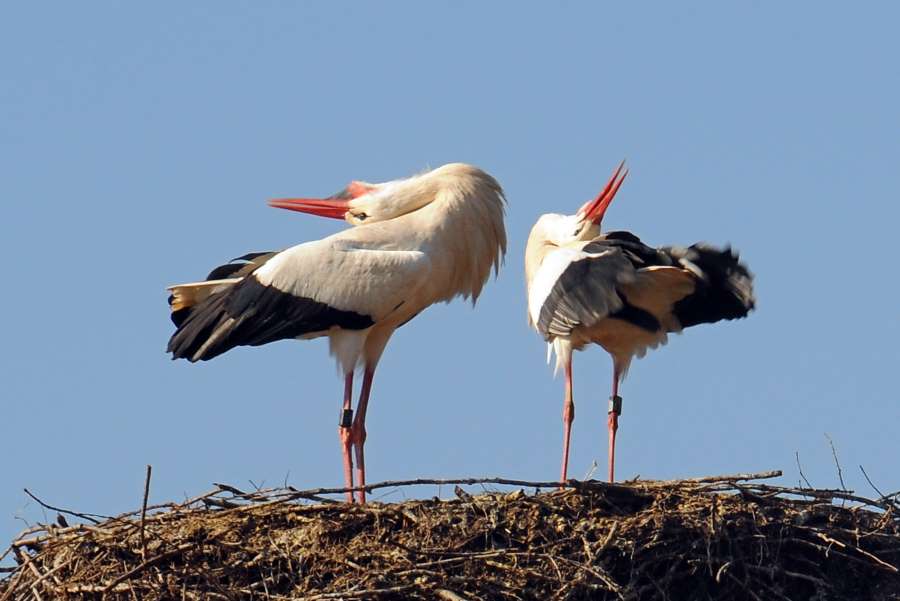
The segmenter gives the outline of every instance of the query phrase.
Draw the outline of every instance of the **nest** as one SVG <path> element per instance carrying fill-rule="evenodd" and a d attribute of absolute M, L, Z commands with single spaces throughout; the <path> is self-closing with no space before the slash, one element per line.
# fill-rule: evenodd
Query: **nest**
<path fill-rule="evenodd" d="M 0 600 L 95 599 L 167 600 L 406 599 L 480 600 L 497 599 L 766 599 L 900 599 L 900 522 L 896 497 L 867 500 L 849 492 L 772 486 L 757 481 L 766 474 L 662 482 L 640 481 L 617 484 L 570 481 L 562 491 L 551 484 L 492 479 L 457 481 L 415 481 L 411 483 L 511 483 L 523 488 L 471 495 L 457 485 L 455 498 L 351 505 L 321 498 L 334 490 L 269 489 L 249 493 L 223 485 L 200 497 L 103 520 L 77 513 L 86 523 L 41 526 L 21 535 L 9 549 L 18 562 L 0 583 Z"/>

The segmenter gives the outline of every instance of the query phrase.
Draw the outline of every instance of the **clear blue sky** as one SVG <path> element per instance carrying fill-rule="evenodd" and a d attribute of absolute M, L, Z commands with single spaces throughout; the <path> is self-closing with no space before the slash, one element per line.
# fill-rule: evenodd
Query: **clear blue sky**
<path fill-rule="evenodd" d="M 533 479 L 555 479 L 560 461 L 562 384 L 545 364 L 545 345 L 526 325 L 522 257 L 528 229 L 543 212 L 572 212 L 599 189 L 624 156 L 632 170 L 604 224 L 633 231 L 649 243 L 732 242 L 755 272 L 759 309 L 745 321 L 694 328 L 634 365 L 624 385 L 618 463 L 621 477 L 669 478 L 781 468 L 787 485 L 797 483 L 796 451 L 812 484 L 830 488 L 839 484 L 825 433 L 834 439 L 849 487 L 873 495 L 856 467 L 861 463 L 884 492 L 898 489 L 898 296 L 895 235 L 900 197 L 900 48 L 895 4 L 832 8 L 820 3 L 641 5 L 566 2 L 556 5 L 458 2 L 355 3 L 14 3 L 0 8 L 0 199 L 0 251 L 5 262 L 2 308 L 0 544 L 44 513 L 21 492 L 26 486 L 50 502 L 85 511 L 116 513 L 139 506 L 145 464 L 154 465 L 153 502 L 204 492 L 213 481 L 306 487 L 343 483 L 336 429 L 341 387 L 324 340 L 237 349 L 205 365 L 171 361 L 163 351 L 171 332 L 164 286 L 200 278 L 214 265 L 249 251 L 276 249 L 335 232 L 342 223 L 267 208 L 271 196 L 330 194 L 354 178 L 381 181 L 454 160 L 475 163 L 494 174 L 507 190 L 510 251 L 499 279 L 490 283 L 476 309 L 461 301 L 431 308 L 394 337 L 382 361 L 369 414 L 368 479 L 494 475 Z M 577 416 L 570 473 L 580 476 L 606 460 L 605 412 L 611 368 L 608 356 L 598 347 L 575 357 Z"/>

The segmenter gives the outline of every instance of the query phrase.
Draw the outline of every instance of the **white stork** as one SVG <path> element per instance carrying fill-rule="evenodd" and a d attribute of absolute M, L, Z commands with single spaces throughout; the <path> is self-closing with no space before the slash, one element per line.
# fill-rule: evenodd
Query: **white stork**
<path fill-rule="evenodd" d="M 728 246 L 723 250 L 701 243 L 687 247 L 649 247 L 633 234 L 623 231 L 600 233 L 601 220 L 627 174 L 622 163 L 597 198 L 582 206 L 575 215 L 546 214 L 540 217 L 530 233 L 525 255 L 529 322 L 548 342 L 548 359 L 552 350 L 557 354 L 556 369 L 563 368 L 565 373 L 564 430 L 561 481 L 566 481 L 571 427 L 574 417 L 572 370 L 572 350 L 580 350 L 589 343 L 599 343 L 613 358 L 612 392 L 608 412 L 609 447 L 608 476 L 610 482 L 614 481 L 615 439 L 622 400 L 618 393 L 619 380 L 625 375 L 634 356 L 642 357 L 648 349 L 666 343 L 667 334 L 695 325 L 745 317 L 754 306 L 751 273 Z"/>
<path fill-rule="evenodd" d="M 206 281 L 172 286 L 170 304 L 177 329 L 167 346 L 173 357 L 193 361 L 211 359 L 238 345 L 256 346 L 282 339 L 305 339 L 326 336 L 345 381 L 339 429 L 346 487 L 353 488 L 354 470 L 351 447 L 355 454 L 357 487 L 365 486 L 365 418 L 375 368 L 392 333 L 431 304 L 462 296 L 475 302 L 492 269 L 497 272 L 506 250 L 503 191 L 495 178 L 474 166 L 456 163 L 405 179 L 379 183 L 353 182 L 337 194 L 325 199 L 283 199 L 270 201 L 271 206 L 345 220 L 355 226 L 320 240 L 304 243 L 279 252 L 251 253 L 213 270 Z M 358 365 L 363 368 L 363 381 L 354 419 L 351 404 L 353 374 Z M 359 490 L 358 501 L 365 502 L 365 490 Z"/>

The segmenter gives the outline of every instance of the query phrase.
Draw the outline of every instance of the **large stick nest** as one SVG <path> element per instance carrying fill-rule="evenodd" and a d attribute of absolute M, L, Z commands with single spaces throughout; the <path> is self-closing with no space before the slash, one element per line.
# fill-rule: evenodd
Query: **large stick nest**
<path fill-rule="evenodd" d="M 490 492 L 473 496 L 456 487 L 456 498 L 355 505 L 323 501 L 318 495 L 334 491 L 265 490 L 247 494 L 227 485 L 184 503 L 151 507 L 143 519 L 140 512 L 78 525 L 42 525 L 24 533 L 9 547 L 18 564 L 0 583 L 0 600 L 95 599 L 269 599 L 442 599 L 451 601 L 485 599 L 793 599 L 900 599 L 900 522 L 896 497 L 867 500 L 847 492 L 785 488 L 749 481 L 751 475 L 668 482 L 639 481 L 616 485 L 571 481 L 565 490 L 536 491 L 533 483 L 511 492 Z M 511 480 L 467 480 L 507 485 Z"/>

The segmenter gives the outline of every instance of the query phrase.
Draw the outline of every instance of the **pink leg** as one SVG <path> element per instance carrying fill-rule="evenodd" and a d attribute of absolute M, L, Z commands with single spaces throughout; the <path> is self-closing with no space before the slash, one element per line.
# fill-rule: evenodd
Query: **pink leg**
<path fill-rule="evenodd" d="M 567 467 L 569 455 L 571 427 L 575 417 L 575 408 L 573 400 L 572 361 L 570 356 L 565 367 L 565 395 L 562 418 L 564 427 L 563 452 L 560 482 L 563 483 L 567 481 Z"/>
<path fill-rule="evenodd" d="M 358 482 L 358 486 L 364 487 L 366 483 L 365 474 L 365 470 L 364 447 L 366 439 L 366 435 L 365 422 L 367 407 L 374 375 L 374 368 L 366 367 L 364 374 L 360 397 L 357 409 L 357 413 L 352 426 L 352 439 L 355 449 L 355 454 L 357 463 L 356 474 Z M 365 490 L 359 490 L 357 499 L 359 503 L 364 504 L 366 499 L 366 495 Z"/>
<path fill-rule="evenodd" d="M 342 449 L 345 486 L 347 488 L 353 488 L 353 461 L 351 453 L 352 440 L 351 436 L 352 412 L 351 406 L 353 379 L 353 372 L 351 371 L 345 375 L 345 387 L 343 403 L 339 426 L 339 437 Z M 353 504 L 353 496 L 352 492 L 347 492 L 347 501 Z"/>
<path fill-rule="evenodd" d="M 615 448 L 616 433 L 618 426 L 618 418 L 621 412 L 621 403 L 622 399 L 618 395 L 618 385 L 620 376 L 620 372 L 618 368 L 614 367 L 613 383 L 608 414 L 609 446 L 609 451 L 608 478 L 610 483 L 614 482 Z"/>

